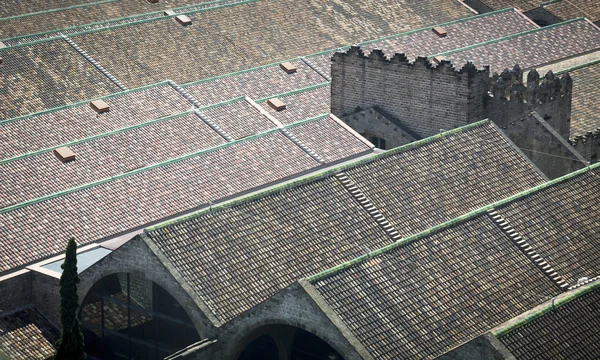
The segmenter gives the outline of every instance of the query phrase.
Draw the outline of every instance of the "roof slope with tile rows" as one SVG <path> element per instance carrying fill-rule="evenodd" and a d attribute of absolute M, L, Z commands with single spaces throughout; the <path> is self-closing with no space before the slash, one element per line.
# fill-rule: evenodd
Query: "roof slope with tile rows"
<path fill-rule="evenodd" d="M 594 22 L 600 21 L 600 7 L 596 0 L 563 0 L 552 2 L 542 7 L 562 20 L 566 20 L 578 17 L 585 17 Z"/>
<path fill-rule="evenodd" d="M 600 103 L 598 99 L 600 95 L 600 60 L 573 70 L 567 70 L 573 79 L 571 120 L 571 129 L 570 138 L 572 139 L 578 136 L 583 136 L 589 131 L 596 132 L 600 127 Z"/>
<path fill-rule="evenodd" d="M 600 224 L 598 220 L 600 216 L 600 205 L 596 189 L 600 186 L 600 178 L 595 170 L 579 176 L 568 182 L 558 184 L 546 190 L 531 195 L 521 200 L 497 209 L 498 212 L 540 256 L 544 258 L 567 283 L 574 284 L 582 277 L 594 277 L 600 275 L 600 263 L 598 255 L 600 254 Z"/>
<path fill-rule="evenodd" d="M 373 49 L 378 48 L 391 57 L 396 53 L 404 53 L 408 59 L 413 60 L 420 56 L 426 56 L 483 42 L 538 28 L 533 22 L 514 9 L 506 9 L 470 19 L 469 21 L 459 21 L 442 26 L 447 33 L 445 37 L 440 37 L 430 29 L 425 30 L 362 46 L 366 53 Z"/>
<path fill-rule="evenodd" d="M 417 233 L 498 200 L 545 182 L 544 178 L 530 166 L 525 166 L 523 156 L 504 139 L 494 125 L 488 124 L 463 131 L 460 135 L 445 137 L 437 141 L 428 143 L 411 151 L 400 151 L 378 162 L 368 163 L 348 170 L 347 173 L 394 227 L 404 236 Z M 463 193 L 456 194 L 466 182 L 478 185 Z M 480 157 L 486 161 L 476 161 Z"/>
<path fill-rule="evenodd" d="M 317 0 L 299 2 L 291 0 L 262 0 L 254 2 L 202 12 L 189 15 L 193 22 L 191 26 L 183 27 L 170 17 L 133 25 L 73 36 L 73 40 L 85 50 L 126 86 L 132 88 L 170 78 L 179 84 L 271 62 L 280 61 L 302 54 L 315 52 L 427 25 L 456 19 L 470 15 L 469 11 L 459 3 L 442 0 L 432 0 L 420 1 L 417 8 L 396 1 L 356 0 L 345 1 L 342 8 Z M 123 57 L 131 60 L 124 64 Z"/>
<path fill-rule="evenodd" d="M 54 345 L 60 336 L 60 332 L 35 308 L 26 308 L 0 317 L 0 357 L 4 354 L 10 359 L 18 360 L 37 359 L 51 359 L 55 353 Z"/>
<path fill-rule="evenodd" d="M 519 8 L 526 11 L 532 9 L 539 7 L 546 0 L 479 0 L 483 3 L 493 9 L 496 10 L 508 8 Z"/>
<path fill-rule="evenodd" d="M 533 319 L 524 321 L 498 337 L 504 345 L 516 358 L 525 360 L 534 359 L 579 359 L 594 360 L 600 358 L 600 288 L 597 283 L 584 291 L 583 294 L 577 293 L 567 302 L 553 308 L 552 304 L 548 304 L 541 314 Z"/>
<path fill-rule="evenodd" d="M 113 83 L 82 56 L 63 40 L 55 40 L 22 47 L 0 49 L 0 56 L 2 60 L 0 67 L 0 121 L 41 110 L 48 109 L 120 91 L 119 87 Z"/>
<path fill-rule="evenodd" d="M 431 359 L 538 304 L 560 292 L 557 286 L 548 278 L 522 253 L 487 215 L 483 214 L 470 220 L 436 232 L 432 232 L 346 268 L 330 276 L 314 279 L 311 283 L 375 359 Z"/>
<path fill-rule="evenodd" d="M 215 1 L 205 0 L 164 0 L 154 3 L 147 1 L 108 0 L 48 1 L 19 1 L 12 0 L 4 2 L 0 13 L 0 39 L 12 38 L 29 34 L 37 34 L 54 30 L 53 37 L 59 32 L 69 34 L 61 29 L 67 28 L 135 15 L 140 18 L 155 17 L 161 17 L 164 9 L 176 7 L 188 6 L 192 4 L 213 3 L 205 6 L 214 6 L 232 2 L 228 0 Z"/>
<path fill-rule="evenodd" d="M 500 72 L 507 68 L 512 68 L 516 62 L 523 69 L 528 69 L 565 58 L 597 49 L 600 49 L 600 29 L 583 19 L 577 19 L 500 39 L 435 55 L 443 57 L 455 64 L 463 64 L 470 60 L 478 67 L 489 65 L 492 72 Z"/>
<path fill-rule="evenodd" d="M 199 104 L 203 106 L 233 99 L 242 96 L 248 96 L 257 99 L 313 86 L 319 86 L 329 81 L 331 50 L 316 56 L 311 56 L 309 60 L 319 71 L 314 70 L 301 59 L 292 60 L 292 64 L 297 67 L 297 73 L 287 74 L 276 64 L 254 68 L 193 82 L 184 86 L 188 92 L 198 100 Z M 463 19 L 444 24 L 453 30 L 448 39 L 433 43 L 436 50 L 443 46 L 443 50 L 450 50 L 462 45 L 466 34 L 472 37 L 474 32 L 481 35 L 478 40 L 490 40 L 495 37 L 493 33 L 482 28 L 487 22 L 496 23 L 501 19 L 503 23 L 501 36 L 521 31 L 527 26 L 533 26 L 513 10 L 506 10 Z M 24 89 L 15 88 L 11 96 L 6 98 L 5 102 L 12 102 L 17 98 L 28 98 L 26 107 L 21 106 L 6 114 L 3 118 L 9 118 L 48 109 L 65 104 L 83 100 L 88 97 L 68 97 L 52 102 L 46 100 L 44 93 L 25 93 Z M 411 45 L 415 53 L 430 54 L 431 39 L 432 33 L 429 27 L 409 34 L 403 33 L 391 37 L 396 38 L 410 36 L 412 44 L 422 44 L 421 46 Z M 23 47 L 10 47 L 1 51 L 11 56 L 31 48 L 42 47 L 48 52 L 54 42 L 43 42 L 36 45 L 23 45 Z M 110 87 L 118 88 L 110 83 L 99 71 L 95 69 L 80 56 L 84 62 L 87 76 L 98 76 Z M 12 61 L 13 73 L 17 78 L 29 76 L 26 68 L 18 61 Z M 48 87 L 55 86 L 47 76 L 36 77 L 36 87 Z M 166 23 L 169 28 L 174 26 L 177 31 L 190 31 L 180 28 L 173 19 L 159 19 L 160 24 Z M 61 40 L 55 40 L 63 43 L 56 51 L 66 51 L 70 57 L 77 54 Z M 90 89 L 85 90 L 98 96 L 110 93 L 101 89 Z M 145 79 L 148 69 L 136 72 L 135 76 Z M 185 81 L 195 80 L 205 75 L 199 74 Z M 383 46 L 392 38 L 376 43 Z M 193 62 L 193 71 L 200 71 L 195 62 Z M 251 66 L 252 61 L 247 61 L 243 67 Z M 130 29 L 136 29 L 141 25 L 130 25 Z M 181 59 L 175 56 L 177 62 L 192 60 Z M 168 68 L 161 59 L 161 68 Z M 263 63 L 267 61 L 260 60 L 253 63 Z M 151 79 L 142 83 L 152 83 Z M 118 28 L 113 31 L 125 31 Z M 311 47 L 301 50 L 306 52 Z M 83 45 L 84 51 L 89 49 Z M 151 26 L 152 21 L 145 26 Z M 458 42 L 453 39 L 463 39 Z M 299 55 L 299 50 L 293 54 Z M 114 57 L 112 51 L 109 57 Z M 160 81 L 166 80 L 160 76 Z M 174 40 L 177 45 L 181 42 Z M 106 65 L 101 60 L 100 64 Z M 163 76 L 173 75 L 169 73 Z M 159 53 L 153 52 L 154 56 Z M 197 59 L 195 54 L 192 58 Z"/>
<path fill-rule="evenodd" d="M 411 236 L 307 278 L 344 323 L 371 353 L 376 359 L 417 358 L 433 359 L 493 328 L 512 327 L 513 318 L 557 295 L 566 287 L 561 279 L 565 274 L 563 265 L 566 261 L 572 269 L 580 266 L 597 269 L 600 265 L 597 255 L 598 236 L 582 230 L 582 224 L 592 225 L 598 214 L 586 204 L 598 203 L 596 171 L 600 168 L 599 163 L 491 204 Z M 565 206 L 566 211 L 556 211 L 563 203 L 564 194 L 569 191 L 575 194 L 589 193 L 594 199 L 583 202 L 575 195 L 572 200 L 574 204 Z M 541 233 L 540 218 L 545 218 L 544 239 L 542 247 L 537 239 L 528 236 L 528 232 Z M 560 235 L 569 232 L 581 233 L 579 247 Z M 540 198 L 548 199 L 546 204 L 554 210 L 550 217 L 539 202 Z M 563 252 L 564 257 L 557 258 L 545 248 L 559 248 L 554 253 Z M 523 210 L 509 219 L 506 208 Z M 557 205 L 549 205 L 555 197 Z M 513 219 L 519 219 L 514 227 Z M 597 270 L 588 277 L 596 276 Z M 585 240 L 591 245 L 582 245 Z"/>
<path fill-rule="evenodd" d="M 0 209 L 0 269 L 6 271 L 64 251 L 64 241 L 74 235 L 82 245 L 123 233 L 233 196 L 316 169 L 322 165 L 276 129 L 243 140 L 227 143 L 214 148 L 195 152 L 110 177 L 87 183 L 87 174 L 73 175 L 80 181 L 79 186 Z M 312 121 L 323 132 L 332 131 L 331 137 L 344 138 L 345 157 L 356 156 L 370 152 L 371 148 L 356 137 L 342 137 L 335 126 L 324 126 L 320 120 L 326 115 L 297 123 L 305 127 Z M 108 158 L 101 166 L 106 167 L 109 163 L 117 169 L 121 162 L 127 163 L 130 159 L 125 155 L 122 160 Z M 102 139 L 97 147 L 89 150 L 93 152 L 104 147 L 110 148 L 113 144 Z M 160 150 L 157 155 L 140 153 L 140 156 L 162 156 Z M 46 190 L 55 185 L 42 182 Z M 93 167 L 84 162 L 81 166 L 87 167 L 91 172 Z M 289 133 L 294 134 L 294 126 L 287 128 Z M 74 182 L 65 175 L 64 183 Z M 184 121 L 191 119 L 196 115 L 189 115 Z M 70 169 L 63 169 L 62 174 L 68 173 Z M 343 127 L 332 119 L 333 124 Z M 166 157 L 174 155 L 167 151 Z M 302 141 L 302 134 L 296 137 Z M 66 164 L 55 163 L 60 167 Z"/>
<path fill-rule="evenodd" d="M 281 290 L 300 278 L 348 258 L 361 249 L 374 249 L 377 244 L 385 244 L 393 241 L 383 232 L 375 227 L 376 223 L 366 210 L 357 208 L 358 203 L 329 173 L 319 179 L 304 181 L 290 187 L 284 187 L 248 200 L 235 203 L 231 208 L 225 207 L 193 215 L 149 229 L 148 240 L 156 244 L 187 282 L 221 321 L 229 320 Z M 394 188 L 395 179 L 409 168 L 421 168 L 421 177 L 430 169 L 438 168 L 444 163 L 455 170 L 449 173 L 453 178 L 431 177 L 431 187 L 424 187 L 418 182 L 411 183 L 403 191 L 420 198 L 433 197 L 433 188 L 452 186 L 452 196 L 461 200 L 475 193 L 491 201 L 528 188 L 542 181 L 526 160 L 515 161 L 512 151 L 482 151 L 478 133 L 495 132 L 488 122 L 483 123 L 435 137 L 379 155 L 362 165 L 350 164 L 331 171 L 344 171 L 352 180 L 356 169 L 369 167 L 372 174 L 388 173 L 387 183 L 377 183 L 384 189 Z M 419 213 L 405 206 L 406 216 L 434 221 L 437 203 Z M 468 212 L 471 204 L 454 203 L 457 212 Z M 508 186 L 503 185 L 516 176 L 509 176 L 509 172 L 524 177 Z M 479 190 L 483 182 L 489 183 L 489 195 Z M 468 175 L 468 168 L 478 168 L 479 175 L 475 177 Z M 501 134 L 497 133 L 492 143 L 505 142 Z M 359 178 L 356 184 L 360 190 L 367 181 Z M 470 165 L 452 166 L 460 161 Z M 449 142 L 457 143 L 456 148 L 447 146 Z M 430 159 L 426 162 L 421 162 L 421 155 Z M 223 274 L 227 274 L 227 281 L 223 281 Z M 316 135 L 304 133 L 309 138 Z"/>

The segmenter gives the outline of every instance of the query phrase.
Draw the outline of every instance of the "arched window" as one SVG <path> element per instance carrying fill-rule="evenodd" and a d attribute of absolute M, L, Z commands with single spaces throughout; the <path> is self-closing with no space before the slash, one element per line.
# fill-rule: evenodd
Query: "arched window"
<path fill-rule="evenodd" d="M 84 335 L 86 350 L 89 358 L 104 359 L 161 359 L 191 344 L 200 340 L 197 331 L 181 305 L 163 288 L 142 276 L 128 273 L 118 273 L 106 277 L 95 284 L 86 297 L 80 311 L 80 318 Z"/>

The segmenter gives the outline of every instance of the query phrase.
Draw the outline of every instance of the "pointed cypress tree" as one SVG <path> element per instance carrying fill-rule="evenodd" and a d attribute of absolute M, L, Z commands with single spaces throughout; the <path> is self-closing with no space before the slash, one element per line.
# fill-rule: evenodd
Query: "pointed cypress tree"
<path fill-rule="evenodd" d="M 67 359 L 72 360 L 82 360 L 86 358 L 84 350 L 84 341 L 79 321 L 77 317 L 78 301 L 77 286 L 79 279 L 77 272 L 76 243 L 73 237 L 68 242 L 65 260 L 61 267 L 63 270 L 60 280 L 60 291 L 61 299 L 60 310 L 62 326 L 62 336 L 56 343 L 56 351 L 54 359 L 61 360 Z"/>

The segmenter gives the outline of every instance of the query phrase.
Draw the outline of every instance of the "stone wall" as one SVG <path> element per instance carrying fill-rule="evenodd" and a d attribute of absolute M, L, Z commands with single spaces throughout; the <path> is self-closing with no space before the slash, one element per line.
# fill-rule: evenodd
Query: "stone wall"
<path fill-rule="evenodd" d="M 5 312 L 10 312 L 28 305 L 31 304 L 32 298 L 32 272 L 29 270 L 22 270 L 11 274 L 0 277 L 0 315 Z"/>
<path fill-rule="evenodd" d="M 197 304 L 196 300 L 191 297 L 194 292 L 189 289 L 184 289 L 180 283 L 167 268 L 168 262 L 163 263 L 154 253 L 140 236 L 136 236 L 80 274 L 81 281 L 78 287 L 80 305 L 89 291 L 99 280 L 111 274 L 126 273 L 132 274 L 131 278 L 145 279 L 147 281 L 153 281 L 162 287 L 180 303 L 194 324 L 201 338 L 211 337 L 214 332 L 214 325 L 205 315 Z"/>
<path fill-rule="evenodd" d="M 591 163 L 597 163 L 600 153 L 600 129 L 594 131 L 590 131 L 583 136 L 578 136 L 570 141 L 571 145 L 585 158 L 585 160 Z"/>
<path fill-rule="evenodd" d="M 230 360 L 235 360 L 247 345 L 258 336 L 264 334 L 271 335 L 275 341 L 284 351 L 280 351 L 280 355 L 290 355 L 285 353 L 286 346 L 291 347 L 290 336 L 293 340 L 293 333 L 285 333 L 290 329 L 287 325 L 305 330 L 317 336 L 326 342 L 332 347 L 346 360 L 356 360 L 363 359 L 323 312 L 321 308 L 315 303 L 300 284 L 296 283 L 285 289 L 249 311 L 239 316 L 221 327 L 216 338 L 217 342 L 210 347 L 196 355 L 196 359 L 201 360 L 215 359 Z"/>
<path fill-rule="evenodd" d="M 585 159 L 582 158 L 569 143 L 560 136 L 557 133 L 542 117 L 535 113 L 534 114 L 523 117 L 505 125 L 504 129 L 505 135 L 550 179 L 554 179 L 576 170 L 578 170 L 586 166 Z"/>
<path fill-rule="evenodd" d="M 377 137 L 386 140 L 386 150 L 407 144 L 416 140 L 414 135 L 401 128 L 397 122 L 390 119 L 386 116 L 377 108 L 372 108 L 358 112 L 341 119 L 369 141 L 371 136 Z"/>
<path fill-rule="evenodd" d="M 32 303 L 49 319 L 52 324 L 58 328 L 61 328 L 60 313 L 59 309 L 60 303 L 60 288 L 59 279 L 39 272 L 32 272 Z"/>
<path fill-rule="evenodd" d="M 359 47 L 353 47 L 346 52 L 333 54 L 332 63 L 331 112 L 341 118 L 361 110 L 377 107 L 398 121 L 404 128 L 408 129 L 420 137 L 426 137 L 439 133 L 441 129 L 446 130 L 469 124 L 484 118 L 483 98 L 487 93 L 489 69 L 478 70 L 470 63 L 457 71 L 448 61 L 443 61 L 437 66 L 432 66 L 426 58 L 418 58 L 411 64 L 403 54 L 396 54 L 392 59 L 387 59 L 381 50 L 375 50 L 367 57 Z"/>
<path fill-rule="evenodd" d="M 488 333 L 472 340 L 437 358 L 436 360 L 501 360 L 505 359 L 516 360 L 494 336 Z"/>

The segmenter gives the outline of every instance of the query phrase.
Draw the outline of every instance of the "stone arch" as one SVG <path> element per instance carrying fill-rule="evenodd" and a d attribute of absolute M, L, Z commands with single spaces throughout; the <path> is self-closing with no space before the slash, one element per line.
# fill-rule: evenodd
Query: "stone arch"
<path fill-rule="evenodd" d="M 266 319 L 256 323 L 252 326 L 245 329 L 244 333 L 235 345 L 235 349 L 230 355 L 230 360 L 237 360 L 246 347 L 255 340 L 265 335 L 269 336 L 274 340 L 278 350 L 280 360 L 285 360 L 289 359 L 297 330 L 302 330 L 308 333 L 324 342 L 334 351 L 338 354 L 340 359 L 343 357 L 344 353 L 342 349 L 337 348 L 336 344 L 329 339 L 327 335 L 323 333 L 318 329 L 304 324 L 300 322 L 283 319 Z"/>
<path fill-rule="evenodd" d="M 142 240 L 137 237 L 132 239 L 80 274 L 80 282 L 78 286 L 79 308 L 92 287 L 105 277 L 119 273 L 129 273 L 142 275 L 147 279 L 157 284 L 170 294 L 182 307 L 193 323 L 196 330 L 202 339 L 215 336 L 215 327 L 199 307 L 191 296 L 173 276 L 165 266 L 150 250 Z"/>

